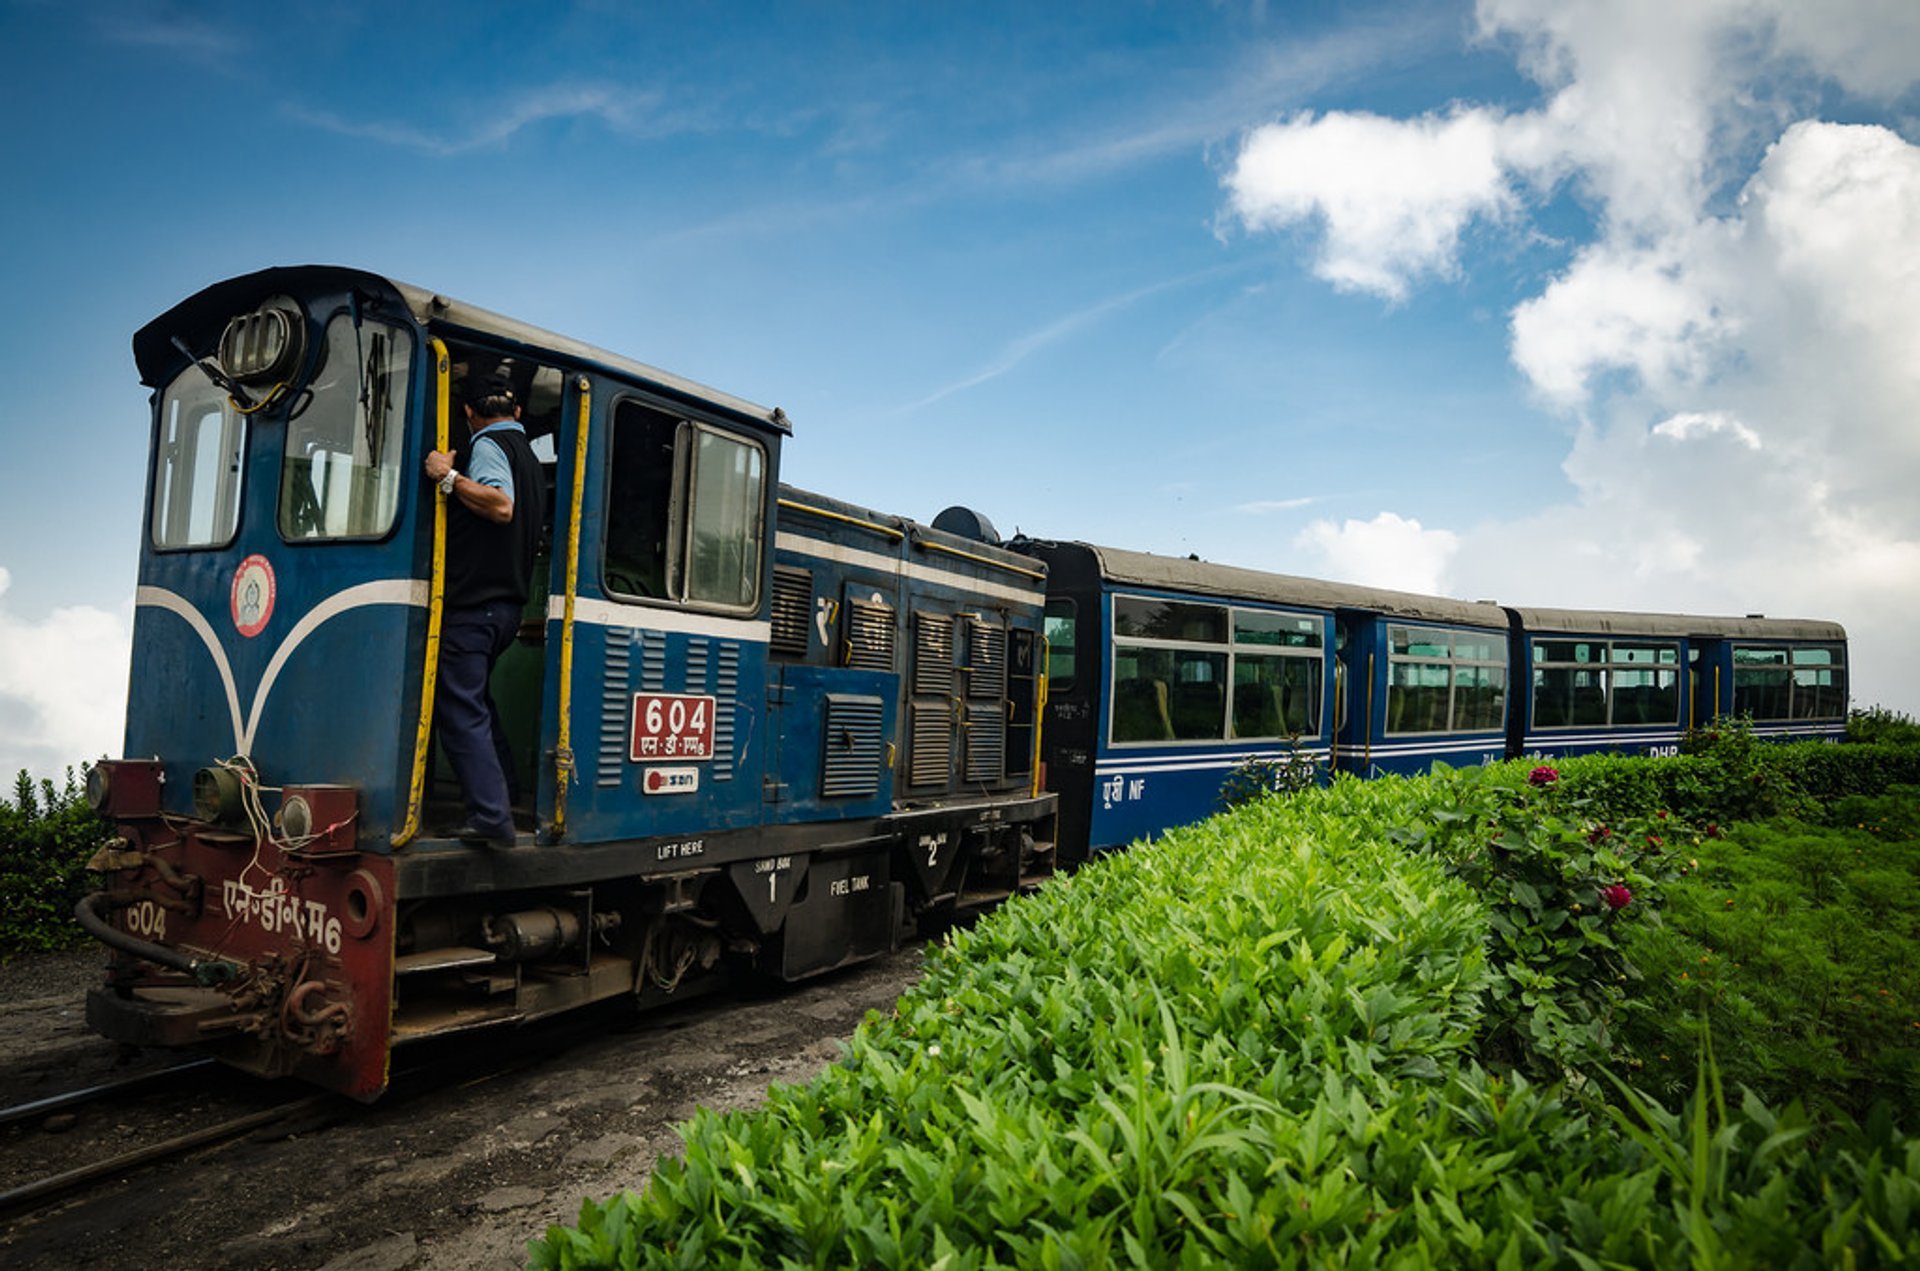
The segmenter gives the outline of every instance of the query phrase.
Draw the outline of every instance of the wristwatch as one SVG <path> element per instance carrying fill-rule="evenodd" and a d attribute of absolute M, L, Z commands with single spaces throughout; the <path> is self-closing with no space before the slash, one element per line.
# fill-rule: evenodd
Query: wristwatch
<path fill-rule="evenodd" d="M 456 471 L 449 469 L 445 476 L 438 481 L 439 490 L 446 495 L 452 495 L 459 475 Z"/>

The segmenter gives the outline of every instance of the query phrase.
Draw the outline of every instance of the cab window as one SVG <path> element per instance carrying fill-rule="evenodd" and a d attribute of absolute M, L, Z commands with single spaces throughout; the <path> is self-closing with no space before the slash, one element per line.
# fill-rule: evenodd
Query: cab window
<path fill-rule="evenodd" d="M 307 388 L 295 397 L 289 412 L 281 474 L 278 518 L 280 533 L 289 540 L 378 538 L 391 528 L 398 509 L 412 345 L 410 335 L 389 325 L 341 313 L 329 321 L 319 361 Z"/>
<path fill-rule="evenodd" d="M 757 608 L 763 548 L 767 455 L 758 443 L 710 425 L 673 416 L 635 401 L 623 401 L 616 407 L 605 519 L 603 582 L 609 594 L 628 599 L 665 600 L 699 607 L 746 612 Z"/>
<path fill-rule="evenodd" d="M 188 366 L 169 385 L 162 399 L 152 505 L 151 537 L 156 548 L 173 549 L 224 546 L 233 539 L 238 523 L 241 468 L 247 421 L 232 406 L 225 391 L 215 386 L 200 368 Z"/>

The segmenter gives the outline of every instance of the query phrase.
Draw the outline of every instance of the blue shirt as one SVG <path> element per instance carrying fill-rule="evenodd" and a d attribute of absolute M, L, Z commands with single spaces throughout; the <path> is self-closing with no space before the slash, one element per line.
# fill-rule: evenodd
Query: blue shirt
<path fill-rule="evenodd" d="M 512 501 L 515 494 L 512 469 L 505 452 L 489 435 L 504 430 L 510 430 L 524 434 L 524 428 L 518 421 L 500 420 L 474 434 L 469 448 L 467 477 L 477 483 L 500 490 Z"/>

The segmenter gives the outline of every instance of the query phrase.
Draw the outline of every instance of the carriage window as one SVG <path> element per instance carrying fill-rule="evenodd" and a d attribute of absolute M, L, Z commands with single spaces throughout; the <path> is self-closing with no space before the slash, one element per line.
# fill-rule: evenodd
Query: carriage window
<path fill-rule="evenodd" d="M 1836 718 L 1846 715 L 1847 683 L 1843 645 L 1798 645 L 1789 647 L 1736 646 L 1734 650 L 1734 712 L 1748 714 L 1757 720 Z"/>
<path fill-rule="evenodd" d="M 1676 643 L 1612 643 L 1603 641 L 1534 640 L 1533 645 L 1533 727 L 1544 728 L 1677 723 L 1679 716 L 1678 676 L 1679 648 Z"/>
<path fill-rule="evenodd" d="M 288 540 L 375 538 L 393 525 L 402 485 L 400 469 L 411 358 L 411 339 L 388 325 L 338 314 L 328 323 L 322 356 L 307 389 L 297 397 L 288 422 L 281 474 L 278 519 L 281 534 Z"/>
<path fill-rule="evenodd" d="M 1465 629 L 1437 629 L 1394 624 L 1389 627 L 1389 669 L 1386 731 L 1394 733 L 1490 731 L 1500 728 L 1504 722 L 1507 675 L 1507 645 L 1498 633 Z"/>
<path fill-rule="evenodd" d="M 606 508 L 603 581 L 609 593 L 626 598 L 666 600 L 719 609 L 750 610 L 757 604 L 762 556 L 766 462 L 764 449 L 745 438 L 626 401 L 616 410 Z"/>
<path fill-rule="evenodd" d="M 154 546 L 161 548 L 221 547 L 231 541 L 237 528 L 246 421 L 229 403 L 225 392 L 214 385 L 200 369 L 188 367 L 168 386 L 161 407 L 151 530 Z"/>
<path fill-rule="evenodd" d="M 1065 598 L 1054 598 L 1045 602 L 1044 633 L 1047 644 L 1047 674 L 1052 686 L 1064 692 L 1072 688 L 1075 674 L 1077 617 L 1075 602 Z"/>

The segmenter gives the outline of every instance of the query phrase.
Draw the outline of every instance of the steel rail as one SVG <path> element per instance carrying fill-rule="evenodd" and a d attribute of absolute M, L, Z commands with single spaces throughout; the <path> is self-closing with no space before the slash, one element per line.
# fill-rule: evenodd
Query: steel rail
<path fill-rule="evenodd" d="M 99 1162 L 65 1171 L 0 1192 L 0 1214 L 9 1214 L 33 1207 L 57 1195 L 92 1182 L 238 1136 L 276 1121 L 289 1119 L 336 1099 L 331 1093 L 310 1096 L 209 1126 Z"/>
<path fill-rule="evenodd" d="M 128 1093 L 162 1083 L 184 1075 L 209 1069 L 217 1065 L 218 1061 L 211 1058 L 203 1058 L 174 1066 L 66 1092 L 0 1110 L 0 1126 L 6 1125 L 82 1105 L 110 1095 Z"/>

